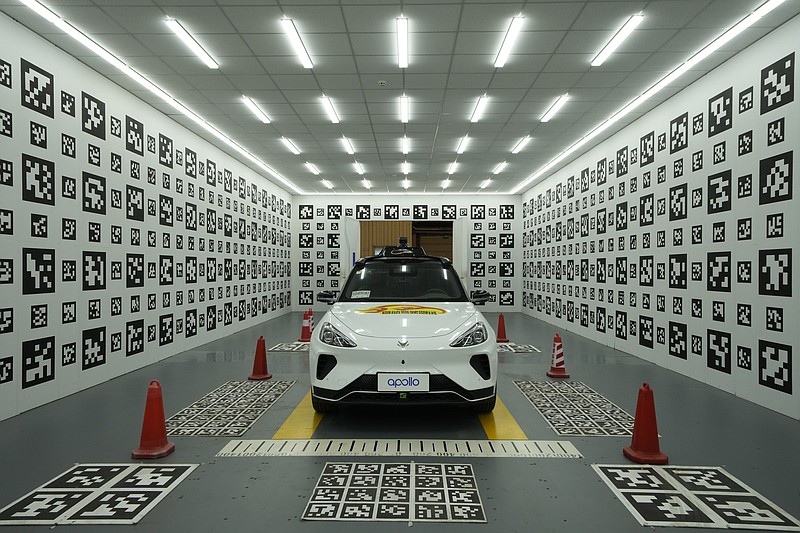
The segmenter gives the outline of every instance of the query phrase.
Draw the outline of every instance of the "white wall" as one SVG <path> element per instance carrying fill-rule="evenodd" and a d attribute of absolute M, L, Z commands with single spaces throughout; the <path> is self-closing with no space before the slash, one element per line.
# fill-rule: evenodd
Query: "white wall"
<path fill-rule="evenodd" d="M 524 286 L 523 305 L 529 314 L 702 381 L 795 418 L 800 418 L 799 369 L 791 354 L 800 337 L 799 301 L 791 286 L 797 275 L 798 211 L 793 188 L 794 149 L 800 139 L 800 114 L 795 96 L 795 65 L 800 21 L 797 17 L 533 188 L 523 195 Z"/>
<path fill-rule="evenodd" d="M 454 251 L 462 248 L 464 259 L 453 257 L 454 265 L 462 274 L 467 291 L 486 289 L 492 296 L 492 301 L 486 304 L 485 311 L 518 311 L 520 307 L 520 229 L 519 213 L 521 208 L 519 196 L 483 195 L 380 196 L 376 195 L 350 196 L 330 194 L 326 195 L 295 197 L 296 206 L 292 226 L 296 228 L 292 251 L 293 262 L 292 283 L 296 289 L 293 307 L 297 312 L 312 307 L 322 310 L 327 306 L 314 302 L 316 293 L 322 290 L 338 291 L 343 281 L 344 270 L 338 262 L 352 263 L 352 257 L 346 247 L 343 223 L 346 218 L 361 220 L 454 220 Z M 354 238 L 355 250 L 359 249 L 359 241 Z"/>
<path fill-rule="evenodd" d="M 289 311 L 290 285 L 291 195 L 8 18 L 0 14 L 0 355 L 0 420 Z M 218 218 L 216 231 L 209 231 L 208 214 L 212 209 Z M 215 261 L 218 275 L 209 277 L 208 265 Z"/>

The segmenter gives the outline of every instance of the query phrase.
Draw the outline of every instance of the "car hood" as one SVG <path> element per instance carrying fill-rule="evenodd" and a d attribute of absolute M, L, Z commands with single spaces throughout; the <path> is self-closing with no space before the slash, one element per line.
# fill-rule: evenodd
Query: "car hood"
<path fill-rule="evenodd" d="M 455 330 L 469 321 L 474 322 L 479 315 L 473 304 L 468 302 L 450 303 L 428 303 L 408 304 L 369 302 L 361 303 L 336 303 L 330 311 L 334 318 L 358 335 L 370 337 L 394 337 L 421 338 L 451 335 Z"/>

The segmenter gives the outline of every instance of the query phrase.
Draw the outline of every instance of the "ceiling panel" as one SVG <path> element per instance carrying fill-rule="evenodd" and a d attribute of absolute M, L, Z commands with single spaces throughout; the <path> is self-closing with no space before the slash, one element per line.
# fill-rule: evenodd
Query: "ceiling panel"
<path fill-rule="evenodd" d="M 412 191 L 440 191 L 449 164 L 457 158 L 460 164 L 449 190 L 475 192 L 487 175 L 493 178 L 491 190 L 507 191 L 762 3 L 758 0 L 573 0 L 567 1 L 405 0 L 399 3 L 365 0 L 134 0 L 60 0 L 54 10 L 134 67 L 304 189 L 328 192 L 319 180 L 330 179 L 338 191 L 365 190 L 351 165 L 356 158 L 364 165 L 375 189 L 400 193 L 400 162 L 412 162 Z M 14 0 L 0 0 L 1 10 L 211 142 L 214 138 L 163 102 Z M 619 129 L 799 12 L 800 2 L 787 2 L 616 125 Z M 167 14 L 180 19 L 221 64 L 219 70 L 209 70 L 185 48 L 163 23 Z M 590 68 L 589 61 L 631 14 L 642 12 L 644 23 L 603 66 Z M 293 18 L 315 64 L 312 70 L 302 68 L 282 31 L 281 15 Z M 493 63 L 512 16 L 525 16 L 524 28 L 504 68 L 495 70 Z M 410 67 L 404 70 L 397 68 L 395 18 L 402 14 L 410 21 Z M 242 93 L 254 98 L 271 117 L 271 124 L 262 124 L 240 103 Z M 568 92 L 572 98 L 548 124 L 539 119 L 559 95 Z M 342 122 L 332 125 L 318 99 L 323 92 L 332 98 Z M 468 121 L 479 96 L 486 93 L 490 99 L 483 117 L 476 124 Z M 398 97 L 404 92 L 411 98 L 411 121 L 400 123 Z M 532 135 L 531 145 L 518 155 L 509 151 L 523 135 Z M 343 134 L 353 139 L 356 155 L 346 155 L 339 140 Z M 458 157 L 454 150 L 465 133 L 473 139 L 467 151 Z M 303 153 L 292 155 L 278 139 L 289 136 Z M 411 154 L 402 155 L 398 140 L 405 134 L 411 139 Z M 324 174 L 315 177 L 304 167 L 305 160 L 315 162 Z M 499 176 L 490 173 L 504 159 L 510 163 Z"/>

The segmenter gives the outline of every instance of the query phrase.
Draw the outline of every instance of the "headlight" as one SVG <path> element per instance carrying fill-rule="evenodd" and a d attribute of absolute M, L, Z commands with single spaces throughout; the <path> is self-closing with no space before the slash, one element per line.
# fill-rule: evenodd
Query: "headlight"
<path fill-rule="evenodd" d="M 486 328 L 482 322 L 478 322 L 457 339 L 450 344 L 451 347 L 461 347 L 472 346 L 481 344 L 487 340 L 487 332 Z"/>
<path fill-rule="evenodd" d="M 324 343 L 332 346 L 341 347 L 353 347 L 357 346 L 356 343 L 351 340 L 329 323 L 325 322 L 320 326 L 319 339 Z"/>

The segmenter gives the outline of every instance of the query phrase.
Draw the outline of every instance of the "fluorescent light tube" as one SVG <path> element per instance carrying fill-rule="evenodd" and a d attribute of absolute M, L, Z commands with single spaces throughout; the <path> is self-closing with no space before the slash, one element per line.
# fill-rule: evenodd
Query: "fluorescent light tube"
<path fill-rule="evenodd" d="M 357 174 L 362 175 L 364 174 L 364 169 L 361 163 L 357 162 L 354 162 L 354 167 L 357 173 Z"/>
<path fill-rule="evenodd" d="M 408 67 L 408 43 L 409 45 L 408 36 L 408 19 L 404 17 L 400 17 L 396 19 L 397 42 L 398 50 L 398 64 L 399 68 L 404 69 Z"/>
<path fill-rule="evenodd" d="M 486 179 L 485 182 L 484 180 L 480 186 L 480 189 L 484 189 L 490 185 L 492 181 L 491 179 Z"/>
<path fill-rule="evenodd" d="M 335 124 L 340 122 L 338 116 L 331 100 L 326 96 L 322 94 L 321 99 L 326 112 L 327 113 L 331 122 Z"/>
<path fill-rule="evenodd" d="M 402 123 L 408 123 L 409 119 L 410 109 L 410 102 L 409 97 L 404 94 L 400 98 L 400 119 Z"/>
<path fill-rule="evenodd" d="M 450 175 L 454 174 L 457 168 L 458 163 L 455 161 L 449 165 L 447 172 Z"/>
<path fill-rule="evenodd" d="M 301 152 L 293 142 L 287 138 L 281 136 L 281 140 L 286 147 L 295 155 L 299 155 Z"/>
<path fill-rule="evenodd" d="M 493 171 L 493 174 L 497 175 L 498 174 L 507 166 L 507 162 L 503 161 L 496 166 Z"/>
<path fill-rule="evenodd" d="M 251 112 L 259 118 L 264 124 L 268 124 L 271 122 L 270 119 L 262 109 L 250 98 L 244 95 L 243 94 L 242 99 L 243 103 L 249 108 Z"/>
<path fill-rule="evenodd" d="M 205 63 L 208 68 L 213 69 L 218 69 L 219 67 L 216 61 L 212 58 L 186 29 L 175 19 L 167 18 L 165 21 L 168 26 L 193 53 Z"/>
<path fill-rule="evenodd" d="M 410 186 L 411 182 L 407 179 L 403 179 L 405 180 L 402 180 L 402 187 L 407 190 Z"/>
<path fill-rule="evenodd" d="M 501 68 L 504 66 L 524 23 L 524 17 L 519 16 L 517 17 L 513 17 L 502 44 L 495 61 L 494 66 L 497 68 Z"/>
<path fill-rule="evenodd" d="M 541 118 L 541 122 L 548 122 L 561 108 L 569 98 L 568 92 L 558 98 L 545 113 Z"/>
<path fill-rule="evenodd" d="M 442 182 L 442 189 L 445 189 L 449 187 L 451 183 L 451 180 L 448 178 Z"/>
<path fill-rule="evenodd" d="M 410 139 L 406 136 L 405 136 L 401 138 L 401 150 L 404 155 L 408 154 L 410 150 Z"/>
<path fill-rule="evenodd" d="M 319 175 L 320 173 L 319 169 L 313 164 L 309 162 L 305 163 L 310 172 L 311 172 L 315 175 Z"/>
<path fill-rule="evenodd" d="M 530 136 L 525 136 L 517 142 L 517 144 L 512 148 L 511 153 L 513 154 L 517 154 L 522 150 L 523 150 L 530 140 Z"/>
<path fill-rule="evenodd" d="M 327 188 L 329 189 L 333 189 L 333 184 L 327 180 L 326 179 L 322 179 L 324 180 L 321 180 L 323 185 Z"/>
<path fill-rule="evenodd" d="M 281 20 L 285 32 L 296 55 L 304 68 L 313 68 L 313 63 L 292 19 L 285 18 Z"/>
<path fill-rule="evenodd" d="M 479 121 L 481 117 L 488 102 L 488 96 L 484 93 L 478 100 L 471 116 L 470 122 L 474 123 Z"/>
<path fill-rule="evenodd" d="M 343 145 L 345 150 L 348 154 L 352 155 L 356 152 L 355 151 L 351 142 L 347 137 L 343 136 L 342 135 L 341 141 Z"/>
<path fill-rule="evenodd" d="M 594 58 L 591 62 L 591 66 L 601 66 L 607 58 L 612 54 L 633 31 L 640 24 L 644 17 L 641 15 L 632 15 L 625 23 L 599 53 Z"/>
<path fill-rule="evenodd" d="M 363 185 L 367 190 L 371 189 L 371 184 L 367 179 L 365 179 L 361 181 Z"/>
<path fill-rule="evenodd" d="M 410 164 L 407 162 L 403 162 L 401 165 L 402 172 L 404 175 L 408 175 L 410 171 Z"/>
<path fill-rule="evenodd" d="M 463 154 L 466 149 L 468 145 L 470 140 L 468 135 L 464 135 L 466 136 L 462 137 L 458 145 L 456 150 L 457 154 Z"/>

